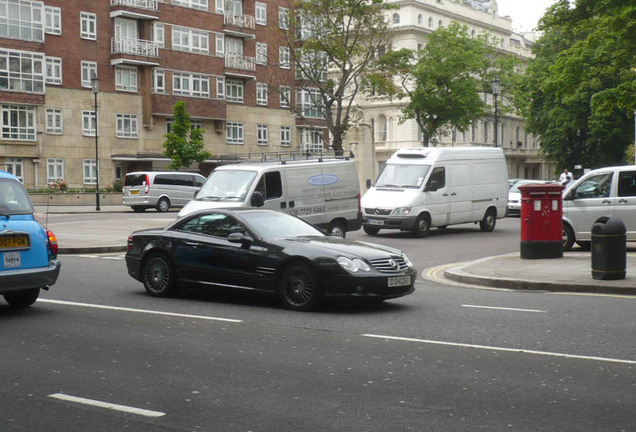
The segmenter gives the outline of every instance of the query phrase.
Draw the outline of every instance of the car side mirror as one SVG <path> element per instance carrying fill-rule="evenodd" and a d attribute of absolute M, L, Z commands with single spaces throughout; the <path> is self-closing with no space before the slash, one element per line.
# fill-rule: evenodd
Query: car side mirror
<path fill-rule="evenodd" d="M 261 192 L 257 191 L 255 191 L 252 195 L 251 200 L 250 202 L 252 207 L 262 207 L 264 204 L 264 198 Z"/>
<path fill-rule="evenodd" d="M 439 188 L 439 182 L 435 180 L 433 180 L 425 187 L 424 191 L 431 191 L 433 192 L 438 190 Z"/>
<path fill-rule="evenodd" d="M 235 233 L 230 233 L 228 236 L 228 241 L 232 243 L 238 243 L 242 245 L 242 246 L 246 246 L 250 245 L 253 241 L 251 237 L 245 235 L 244 233 L 240 232 L 233 232 Z"/>

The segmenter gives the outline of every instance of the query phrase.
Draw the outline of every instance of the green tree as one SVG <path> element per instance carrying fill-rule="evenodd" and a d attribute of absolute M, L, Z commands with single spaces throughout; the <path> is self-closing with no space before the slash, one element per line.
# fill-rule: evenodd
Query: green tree
<path fill-rule="evenodd" d="M 164 135 L 167 140 L 163 143 L 164 155 L 171 159 L 170 168 L 177 170 L 188 168 L 193 162 L 202 162 L 207 158 L 211 157 L 211 153 L 205 150 L 203 136 L 204 130 L 200 128 L 192 130 L 191 125 L 190 116 L 186 110 L 185 102 L 179 100 L 173 107 L 174 122 L 172 124 L 170 132 Z"/>
<path fill-rule="evenodd" d="M 337 153 L 342 151 L 344 137 L 351 126 L 350 113 L 356 96 L 360 90 L 365 76 L 373 72 L 377 67 L 378 53 L 383 51 L 388 42 L 389 32 L 386 10 L 396 8 L 387 4 L 382 0 L 303 0 L 295 4 L 295 19 L 291 20 L 285 36 L 296 70 L 296 79 L 293 86 L 296 92 L 302 92 L 306 97 L 304 104 L 288 103 L 294 113 L 305 120 L 311 125 L 317 109 L 324 115 L 331 138 L 332 147 Z"/>
<path fill-rule="evenodd" d="M 409 97 L 408 104 L 403 108 L 401 122 L 414 118 L 422 132 L 423 146 L 427 146 L 441 135 L 445 135 L 453 128 L 463 131 L 467 130 L 471 123 L 493 112 L 489 104 L 481 97 L 482 93 L 492 93 L 492 81 L 496 78 L 500 80 L 502 89 L 509 93 L 508 104 L 501 104 L 500 109 L 505 111 L 514 100 L 512 91 L 517 85 L 514 69 L 518 62 L 515 58 L 498 54 L 493 48 L 492 41 L 485 36 L 471 37 L 466 26 L 453 23 L 449 26 L 440 28 L 431 33 L 424 48 L 418 52 L 407 49 L 387 53 L 381 60 L 385 67 L 382 73 L 374 74 L 368 86 L 381 94 L 399 98 Z"/>
<path fill-rule="evenodd" d="M 632 69 L 636 63 L 636 4 L 619 0 L 577 0 L 572 8 L 568 0 L 560 0 L 546 12 L 540 23 L 540 28 L 545 33 L 533 48 L 535 56 L 528 67 L 525 85 L 529 105 L 526 113 L 528 130 L 540 136 L 542 151 L 546 158 L 568 168 L 579 163 L 587 168 L 622 163 L 627 145 L 632 142 L 633 124 L 633 113 L 636 106 L 634 73 Z"/>

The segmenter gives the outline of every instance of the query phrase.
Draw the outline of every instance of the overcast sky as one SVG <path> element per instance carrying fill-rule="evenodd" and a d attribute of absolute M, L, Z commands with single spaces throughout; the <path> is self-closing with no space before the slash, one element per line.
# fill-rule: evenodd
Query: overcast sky
<path fill-rule="evenodd" d="M 513 30 L 526 31 L 532 31 L 536 26 L 539 20 L 543 15 L 545 11 L 550 5 L 554 4 L 556 0 L 497 0 L 498 8 L 498 14 L 501 16 L 510 16 L 512 19 Z"/>

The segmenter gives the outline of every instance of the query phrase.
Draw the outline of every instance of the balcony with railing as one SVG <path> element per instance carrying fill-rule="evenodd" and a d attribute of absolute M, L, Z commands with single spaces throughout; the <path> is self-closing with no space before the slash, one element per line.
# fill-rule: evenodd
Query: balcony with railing
<path fill-rule="evenodd" d="M 121 6 L 130 7 L 147 10 L 156 11 L 158 10 L 158 0 L 110 0 L 111 6 Z"/>
<path fill-rule="evenodd" d="M 255 57 L 250 57 L 234 54 L 226 55 L 225 60 L 225 67 L 244 71 L 255 71 L 255 66 L 256 64 Z"/>
<path fill-rule="evenodd" d="M 228 26 L 237 27 L 241 29 L 250 30 L 255 30 L 255 20 L 254 16 L 245 15 L 241 14 L 236 14 L 228 12 L 225 12 L 224 19 L 224 24 Z"/>
<path fill-rule="evenodd" d="M 149 57 L 158 57 L 159 51 L 159 46 L 156 42 L 130 38 L 113 38 L 111 41 L 111 54 L 121 54 L 138 56 Z"/>

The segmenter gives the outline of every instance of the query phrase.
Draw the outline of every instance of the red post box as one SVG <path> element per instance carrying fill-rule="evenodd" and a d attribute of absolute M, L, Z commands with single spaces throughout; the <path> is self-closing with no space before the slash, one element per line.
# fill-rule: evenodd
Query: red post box
<path fill-rule="evenodd" d="M 562 211 L 562 191 L 564 187 L 559 184 L 539 184 L 520 185 L 521 199 L 521 241 L 520 250 L 522 259 L 555 258 L 563 258 L 562 238 L 563 232 Z"/>

